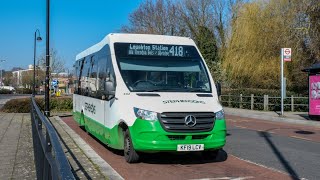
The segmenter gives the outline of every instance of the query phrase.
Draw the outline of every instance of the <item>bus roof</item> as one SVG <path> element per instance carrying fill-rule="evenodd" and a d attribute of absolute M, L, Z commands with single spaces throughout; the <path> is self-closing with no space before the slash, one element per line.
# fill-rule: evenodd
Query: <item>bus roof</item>
<path fill-rule="evenodd" d="M 128 43 L 140 43 L 161 44 L 165 44 L 186 45 L 195 45 L 194 41 L 190 38 L 186 37 L 172 36 L 163 35 L 143 34 L 133 34 L 115 33 L 111 33 L 106 36 L 103 40 L 87 49 L 80 53 L 76 56 L 76 60 L 82 59 L 83 58 L 100 50 L 107 44 L 109 44 L 111 48 L 112 46 L 113 48 L 113 43 L 119 42 Z M 113 53 L 113 51 L 110 52 Z"/>

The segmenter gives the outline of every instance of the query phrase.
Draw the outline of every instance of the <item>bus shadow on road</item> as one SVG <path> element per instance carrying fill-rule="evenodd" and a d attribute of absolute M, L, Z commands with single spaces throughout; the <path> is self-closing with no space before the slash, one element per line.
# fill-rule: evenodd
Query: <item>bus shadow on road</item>
<path fill-rule="evenodd" d="M 148 153 L 143 153 L 141 157 L 141 162 L 149 164 L 179 164 L 184 165 L 199 164 L 214 163 L 223 162 L 227 160 L 228 156 L 227 152 L 222 149 L 223 150 L 220 150 L 217 157 L 216 158 L 203 156 L 201 152 L 193 152 L 179 153 L 163 152 L 150 154 Z"/>

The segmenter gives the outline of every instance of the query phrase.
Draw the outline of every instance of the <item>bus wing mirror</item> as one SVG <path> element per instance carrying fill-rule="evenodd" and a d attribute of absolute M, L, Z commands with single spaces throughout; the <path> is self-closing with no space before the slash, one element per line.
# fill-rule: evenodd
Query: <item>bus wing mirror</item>
<path fill-rule="evenodd" d="M 110 99 L 114 97 L 115 95 L 115 87 L 114 82 L 113 82 L 109 80 L 105 82 L 106 88 L 106 93 L 109 98 L 107 99 Z"/>
<path fill-rule="evenodd" d="M 221 96 L 221 83 L 217 82 L 219 83 L 214 84 L 216 85 L 217 93 L 218 96 Z"/>

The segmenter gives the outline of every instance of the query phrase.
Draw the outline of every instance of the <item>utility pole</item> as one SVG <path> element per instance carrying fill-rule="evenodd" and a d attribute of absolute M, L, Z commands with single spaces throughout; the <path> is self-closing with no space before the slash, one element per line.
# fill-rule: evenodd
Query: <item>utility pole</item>
<path fill-rule="evenodd" d="M 36 74 L 35 76 L 36 67 L 35 63 L 36 57 L 36 43 L 37 41 L 41 41 L 42 39 L 40 35 L 40 33 L 39 29 L 36 29 L 36 30 L 34 34 L 34 52 L 33 67 L 33 96 L 35 96 L 36 95 L 35 90 L 36 81 L 35 78 Z M 37 37 L 37 33 L 38 31 L 38 35 Z"/>
<path fill-rule="evenodd" d="M 50 40 L 49 42 L 50 36 L 49 38 L 50 34 L 50 0 L 47 0 L 46 9 L 46 70 L 45 87 L 45 114 L 48 118 L 50 116 L 50 112 L 49 89 L 50 67 L 50 51 L 49 46 Z"/>

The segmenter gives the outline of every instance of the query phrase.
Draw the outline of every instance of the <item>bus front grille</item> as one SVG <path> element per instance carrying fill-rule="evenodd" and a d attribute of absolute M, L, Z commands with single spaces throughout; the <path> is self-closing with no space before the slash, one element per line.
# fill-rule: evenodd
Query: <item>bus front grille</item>
<path fill-rule="evenodd" d="M 207 132 L 212 130 L 214 125 L 215 119 L 215 114 L 212 112 L 165 112 L 158 115 L 162 126 L 167 132 L 177 132 L 181 133 L 198 132 Z M 185 121 L 186 117 L 190 115 L 194 117 L 195 117 L 196 122 L 194 126 L 190 125 L 188 126 Z"/>

